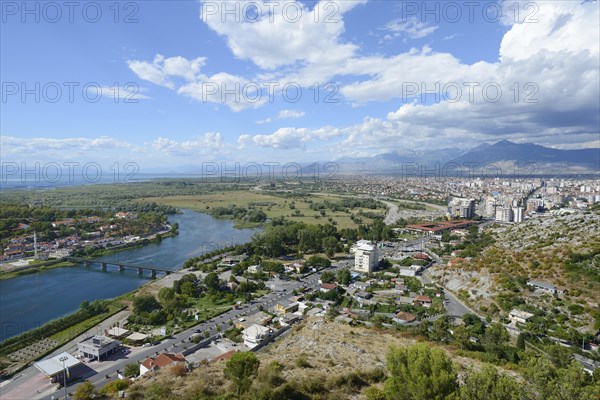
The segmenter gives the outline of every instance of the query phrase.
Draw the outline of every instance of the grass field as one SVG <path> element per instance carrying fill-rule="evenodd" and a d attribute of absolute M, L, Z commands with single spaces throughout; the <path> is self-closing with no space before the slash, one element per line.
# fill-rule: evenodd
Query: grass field
<path fill-rule="evenodd" d="M 353 228 L 358 225 L 350 219 L 352 215 L 357 215 L 360 209 L 358 208 L 351 210 L 347 213 L 342 211 L 334 212 L 326 210 L 326 216 L 321 216 L 320 211 L 310 210 L 308 202 L 299 198 L 297 199 L 285 198 L 254 191 L 227 191 L 195 196 L 150 197 L 139 200 L 145 202 L 155 202 L 206 213 L 210 208 L 225 207 L 233 205 L 246 207 L 253 206 L 264 211 L 270 219 L 282 216 L 290 220 L 312 224 L 324 224 L 330 222 L 329 218 L 336 223 L 337 229 Z M 341 199 L 334 195 L 323 195 L 311 194 L 309 198 L 314 202 L 320 202 L 327 200 L 335 202 Z M 366 212 L 378 212 L 383 214 L 384 210 L 362 209 Z M 244 221 L 236 221 L 236 227 L 245 227 Z M 372 222 L 369 218 L 362 216 L 364 223 Z M 291 201 L 295 202 L 294 209 L 290 208 Z M 296 216 L 296 210 L 299 211 L 300 216 Z"/>

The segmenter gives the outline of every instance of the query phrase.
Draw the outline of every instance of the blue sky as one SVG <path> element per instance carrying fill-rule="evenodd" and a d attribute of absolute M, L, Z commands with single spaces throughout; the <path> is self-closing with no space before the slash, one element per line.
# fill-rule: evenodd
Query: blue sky
<path fill-rule="evenodd" d="M 593 2 L 568 1 L 474 2 L 472 20 L 468 3 L 456 2 L 345 1 L 298 2 L 287 0 L 276 3 L 232 1 L 226 6 L 239 9 L 238 15 L 224 14 L 224 2 L 176 1 L 119 2 L 118 14 L 113 2 L 81 2 L 71 16 L 62 2 L 60 17 L 46 2 L 27 2 L 34 13 L 27 13 L 21 2 L 2 2 L 1 46 L 2 114 L 0 126 L 3 161 L 17 162 L 80 161 L 132 161 L 148 168 L 196 165 L 206 161 L 306 161 L 365 156 L 412 149 L 458 147 L 467 149 L 482 143 L 506 139 L 561 148 L 600 147 L 598 119 L 599 77 L 598 37 L 599 5 Z M 462 92 L 450 101 L 442 99 L 445 88 Z M 277 85 L 272 101 L 266 92 L 266 84 Z M 255 87 L 263 88 L 259 102 L 255 102 Z M 219 90 L 225 87 L 234 91 L 224 98 Z M 257 23 L 248 20 L 260 9 L 261 13 Z M 424 87 L 432 93 L 424 97 L 416 90 Z M 303 91 L 297 102 L 293 100 L 296 87 Z M 69 99 L 69 85 L 74 85 L 73 99 Z M 286 99 L 280 88 L 289 85 Z M 96 18 L 97 3 L 102 14 Z M 324 100 L 328 93 L 335 102 Z"/>

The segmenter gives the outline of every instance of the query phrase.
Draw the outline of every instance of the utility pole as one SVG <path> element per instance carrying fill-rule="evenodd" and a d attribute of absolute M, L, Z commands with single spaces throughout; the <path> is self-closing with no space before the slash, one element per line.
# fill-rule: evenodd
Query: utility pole
<path fill-rule="evenodd" d="M 65 362 L 69 358 L 66 356 L 64 356 L 59 359 L 63 364 L 63 368 L 64 386 L 65 400 L 69 399 L 68 398 L 67 389 L 67 372 Z"/>

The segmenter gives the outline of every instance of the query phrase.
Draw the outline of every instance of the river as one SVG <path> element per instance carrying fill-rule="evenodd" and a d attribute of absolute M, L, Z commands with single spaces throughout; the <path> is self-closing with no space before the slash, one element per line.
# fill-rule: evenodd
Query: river
<path fill-rule="evenodd" d="M 140 276 L 133 270 L 118 272 L 115 266 L 108 266 L 107 272 L 101 272 L 99 264 L 88 267 L 79 266 L 71 267 L 61 267 L 0 281 L 0 341 L 28 330 L 40 326 L 49 321 L 77 310 L 83 300 L 110 299 L 131 291 L 148 282 L 149 276 Z M 179 224 L 179 235 L 139 248 L 122 251 L 98 258 L 99 261 L 120 261 L 128 264 L 152 266 L 176 270 L 180 268 L 187 259 L 221 247 L 249 241 L 257 229 L 234 229 L 232 221 L 216 219 L 208 215 L 184 209 L 182 214 L 170 216 L 168 221 Z"/>

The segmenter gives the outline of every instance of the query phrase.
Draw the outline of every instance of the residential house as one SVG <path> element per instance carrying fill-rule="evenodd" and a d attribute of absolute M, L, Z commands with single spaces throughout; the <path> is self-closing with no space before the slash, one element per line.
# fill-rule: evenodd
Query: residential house
<path fill-rule="evenodd" d="M 557 294 L 557 290 L 556 286 L 551 283 L 545 281 L 533 280 L 529 280 L 528 282 L 527 280 L 527 285 L 532 287 L 540 291 L 552 294 Z"/>
<path fill-rule="evenodd" d="M 255 265 L 252 265 L 248 267 L 247 272 L 251 273 L 256 274 L 262 273 L 262 266 L 259 264 Z"/>
<path fill-rule="evenodd" d="M 186 364 L 185 357 L 181 354 L 163 353 L 156 357 L 149 357 L 144 360 L 140 365 L 140 377 L 147 373 L 151 371 L 156 371 L 162 368 L 173 365 L 182 364 Z"/>
<path fill-rule="evenodd" d="M 250 326 L 242 331 L 242 335 L 244 343 L 247 347 L 251 349 L 259 345 L 270 337 L 271 331 L 269 328 L 259 325 L 255 324 Z"/>
<path fill-rule="evenodd" d="M 395 323 L 396 322 L 401 324 L 405 324 L 413 322 L 416 320 L 416 316 L 413 313 L 403 312 L 402 311 L 397 313 L 393 319 Z"/>
<path fill-rule="evenodd" d="M 292 313 L 298 310 L 299 304 L 298 302 L 286 301 L 282 301 L 278 303 L 277 303 L 274 308 L 277 313 L 281 314 Z"/>
<path fill-rule="evenodd" d="M 337 290 L 337 284 L 333 283 L 322 283 L 320 286 L 320 292 L 324 292 L 325 293 L 333 290 Z"/>
<path fill-rule="evenodd" d="M 415 304 L 419 304 L 426 308 L 428 308 L 431 306 L 432 302 L 432 301 L 429 297 L 420 295 L 419 295 L 414 298 L 414 302 Z"/>
<path fill-rule="evenodd" d="M 517 323 L 525 324 L 526 323 L 534 316 L 534 314 L 520 310 L 516 309 L 514 309 L 510 311 L 509 315 L 509 319 L 516 324 Z"/>

